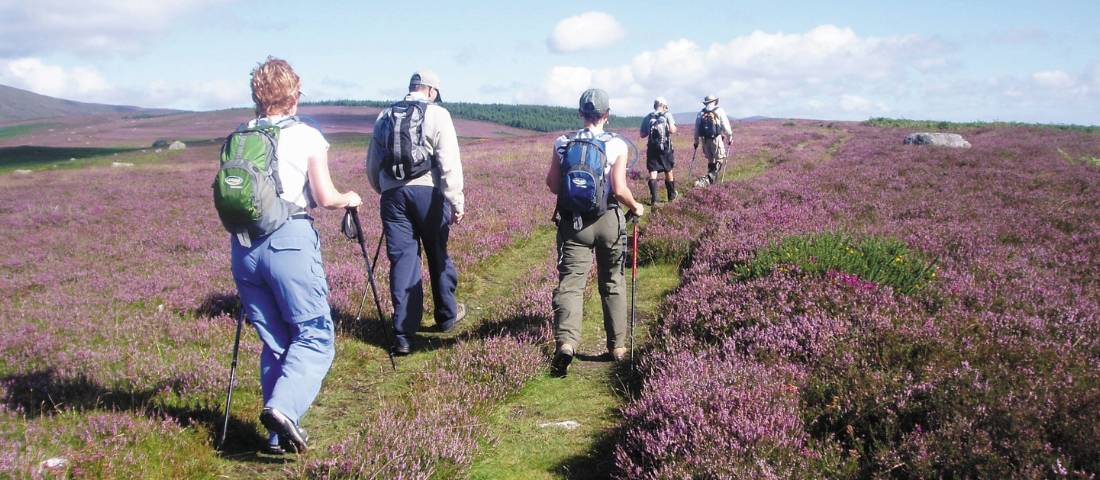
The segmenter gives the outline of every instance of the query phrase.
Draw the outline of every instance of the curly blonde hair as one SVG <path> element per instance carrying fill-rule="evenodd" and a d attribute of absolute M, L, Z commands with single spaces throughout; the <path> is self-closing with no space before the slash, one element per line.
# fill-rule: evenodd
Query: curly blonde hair
<path fill-rule="evenodd" d="M 299 97 L 300 81 L 298 76 L 286 61 L 269 55 L 266 60 L 251 71 L 251 82 L 252 98 L 255 104 L 255 112 L 257 116 L 267 116 L 288 113 L 297 102 Z"/>

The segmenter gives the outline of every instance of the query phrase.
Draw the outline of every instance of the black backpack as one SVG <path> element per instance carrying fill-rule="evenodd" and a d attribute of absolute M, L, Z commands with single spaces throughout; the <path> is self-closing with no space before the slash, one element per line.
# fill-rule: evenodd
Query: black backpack
<path fill-rule="evenodd" d="M 710 139 L 718 138 L 723 132 L 721 122 L 715 110 L 704 110 L 701 115 L 699 132 L 702 137 Z"/>
<path fill-rule="evenodd" d="M 656 149 L 662 152 L 668 152 L 672 146 L 669 137 L 669 123 L 664 114 L 658 114 L 650 117 L 650 128 L 647 137 L 648 141 L 647 145 L 650 150 Z"/>
<path fill-rule="evenodd" d="M 383 143 L 384 154 L 380 168 L 394 179 L 402 181 L 415 179 L 431 171 L 432 163 L 432 150 L 425 137 L 424 128 L 424 121 L 427 103 L 422 101 L 401 101 L 392 105 L 381 119 L 375 131 L 375 138 Z"/>

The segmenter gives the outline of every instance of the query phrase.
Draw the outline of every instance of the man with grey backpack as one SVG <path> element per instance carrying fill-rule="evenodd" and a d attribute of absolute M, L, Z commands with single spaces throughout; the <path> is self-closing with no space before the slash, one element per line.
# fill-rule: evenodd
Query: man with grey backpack
<path fill-rule="evenodd" d="M 664 181 L 667 192 L 667 200 L 671 202 L 676 198 L 675 179 L 672 170 L 675 166 L 674 153 L 671 136 L 677 132 L 675 120 L 669 110 L 668 102 L 662 97 L 657 97 L 653 105 L 654 111 L 649 113 L 643 120 L 640 127 L 640 137 L 647 140 L 647 159 L 646 163 L 649 174 L 648 186 L 650 193 L 651 205 L 656 204 L 658 199 L 659 174 L 663 173 L 665 177 Z"/>
<path fill-rule="evenodd" d="M 697 150 L 702 139 L 704 155 L 708 162 L 708 171 L 707 175 L 695 181 L 695 186 L 704 186 L 719 182 L 732 140 L 732 129 L 726 112 L 718 104 L 719 100 L 717 96 L 709 95 L 703 99 L 704 107 L 697 116 L 695 124 L 694 146 Z"/>
<path fill-rule="evenodd" d="M 381 194 L 380 211 L 390 268 L 390 284 L 393 313 L 394 340 L 390 353 L 404 355 L 411 353 L 411 341 L 419 329 L 423 311 L 423 292 L 420 250 L 422 244 L 427 259 L 433 297 L 435 323 L 441 331 L 449 332 L 466 316 L 466 306 L 456 301 L 457 273 L 447 251 L 450 225 L 460 223 L 465 215 L 462 166 L 456 132 L 449 112 L 441 106 L 440 79 L 432 70 L 420 70 L 410 78 L 408 95 L 380 113 L 374 125 L 373 137 L 368 150 L 366 170 L 372 188 Z"/>

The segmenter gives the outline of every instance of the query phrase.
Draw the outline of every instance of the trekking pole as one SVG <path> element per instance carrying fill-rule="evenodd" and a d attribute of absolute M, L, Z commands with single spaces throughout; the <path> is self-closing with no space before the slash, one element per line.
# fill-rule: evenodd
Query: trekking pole
<path fill-rule="evenodd" d="M 224 412 L 224 420 L 217 444 L 217 450 L 220 451 L 223 449 L 227 434 L 230 416 L 230 412 L 233 390 L 235 382 L 235 372 L 238 361 L 239 346 L 244 319 L 244 307 L 242 303 L 237 322 L 232 356 L 230 373 Z"/>
<path fill-rule="evenodd" d="M 693 153 L 691 160 L 689 163 L 689 179 L 694 179 L 693 172 L 693 168 L 696 156 L 698 149 L 698 145 L 697 142 L 694 146 Z"/>
<path fill-rule="evenodd" d="M 633 226 L 632 245 L 632 280 L 630 330 L 630 357 L 631 365 L 634 366 L 634 334 L 636 317 L 637 277 L 637 259 L 638 237 L 638 217 L 633 215 L 632 222 Z"/>
<path fill-rule="evenodd" d="M 356 316 L 355 320 L 357 324 L 361 319 L 361 315 L 369 292 L 365 289 L 361 300 Z M 373 258 L 372 265 L 377 265 L 379 255 L 382 242 L 384 236 L 380 236 L 379 241 L 376 247 L 376 251 Z"/>
<path fill-rule="evenodd" d="M 344 220 L 341 225 L 346 237 L 356 239 L 359 246 L 365 263 L 368 275 L 368 282 L 380 319 L 386 327 L 387 333 L 389 330 L 389 322 L 384 315 L 377 290 L 374 277 L 374 266 L 370 260 L 363 235 L 361 224 L 356 207 L 347 207 Z M 392 345 L 387 350 L 388 355 L 391 363 L 391 367 L 396 371 L 396 364 Z M 376 263 L 384 235 L 383 231 L 376 249 L 375 262 Z M 351 218 L 353 231 L 348 233 L 348 218 Z M 390 337 L 392 342 L 393 335 L 391 333 Z"/>

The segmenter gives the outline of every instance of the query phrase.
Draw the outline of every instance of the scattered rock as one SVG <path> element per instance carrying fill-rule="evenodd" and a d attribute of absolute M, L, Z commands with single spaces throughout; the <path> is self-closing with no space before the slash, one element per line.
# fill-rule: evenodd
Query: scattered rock
<path fill-rule="evenodd" d="M 171 151 L 174 150 L 182 150 L 186 148 L 186 144 L 184 142 L 178 141 L 174 141 L 166 148 Z"/>
<path fill-rule="evenodd" d="M 162 149 L 158 149 L 160 148 L 154 150 L 154 153 L 159 153 L 163 150 Z"/>
<path fill-rule="evenodd" d="M 152 148 L 167 148 L 169 145 L 169 141 L 166 139 L 159 139 L 155 141 L 154 141 L 152 145 Z"/>
<path fill-rule="evenodd" d="M 40 463 L 40 468 L 49 469 L 57 469 L 64 468 L 68 464 L 68 460 L 64 458 L 58 457 L 54 457 L 45 460 Z"/>
<path fill-rule="evenodd" d="M 33 173 L 32 172 L 32 170 L 24 169 L 18 169 L 13 172 L 16 174 L 25 175 Z"/>
<path fill-rule="evenodd" d="M 941 133 L 937 132 L 933 133 L 923 132 L 910 134 L 906 137 L 903 143 L 907 145 L 926 145 L 941 146 L 955 148 L 970 148 L 971 144 L 958 134 L 950 133 Z"/>
<path fill-rule="evenodd" d="M 580 427 L 580 423 L 572 420 L 565 420 L 567 421 L 554 422 L 542 423 L 538 425 L 541 428 L 561 428 L 567 430 L 573 430 Z"/>
<path fill-rule="evenodd" d="M 125 162 L 112 162 L 112 167 L 131 167 L 135 165 L 133 163 Z"/>

